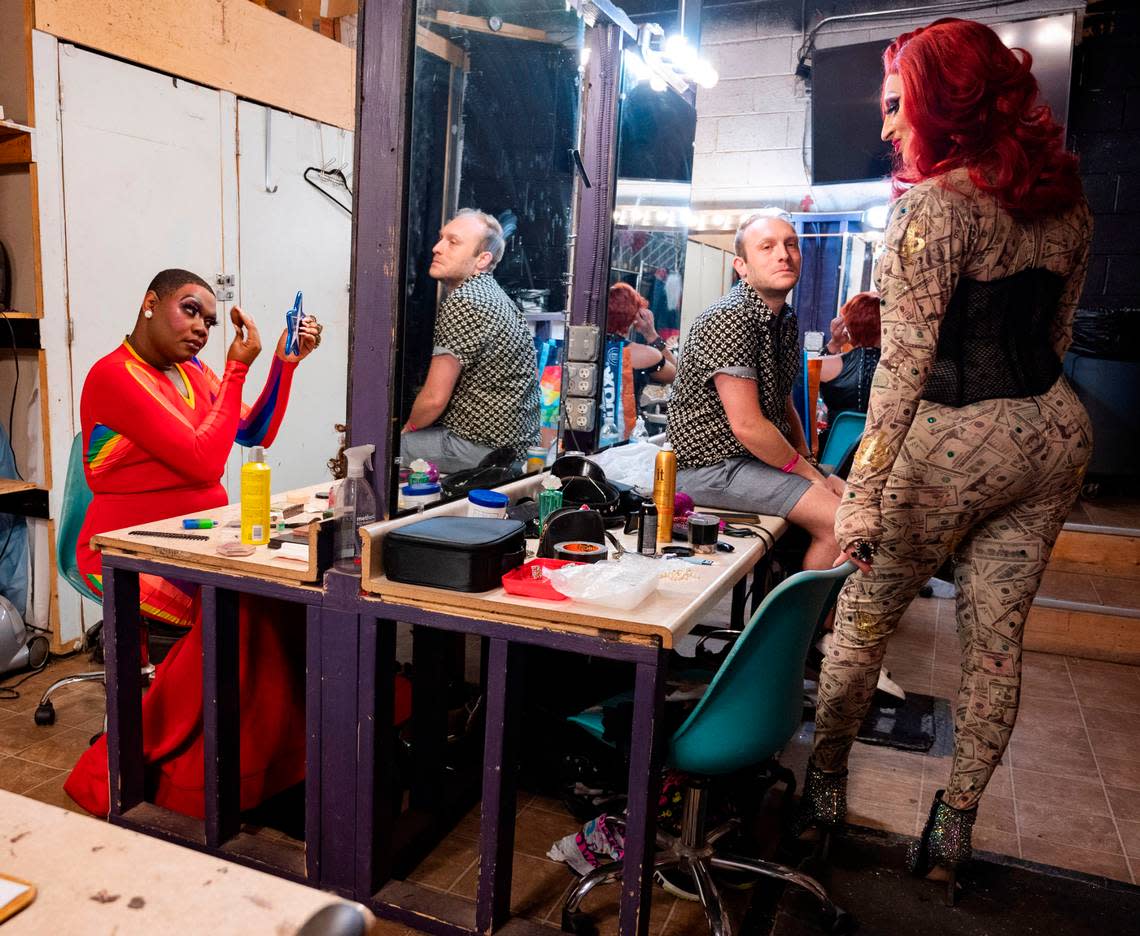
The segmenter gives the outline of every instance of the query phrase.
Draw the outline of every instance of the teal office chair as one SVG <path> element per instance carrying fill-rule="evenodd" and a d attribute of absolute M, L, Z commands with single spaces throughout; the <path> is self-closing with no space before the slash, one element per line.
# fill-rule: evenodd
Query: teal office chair
<path fill-rule="evenodd" d="M 831 901 L 823 887 L 811 877 L 770 861 L 718 852 L 715 844 L 734 830 L 740 821 L 734 818 L 710 831 L 706 830 L 706 799 L 710 780 L 745 774 L 772 761 L 800 726 L 802 718 L 804 665 L 811 637 L 832 606 L 844 581 L 856 568 L 851 561 L 829 571 L 804 571 L 785 580 L 768 594 L 720 666 L 698 704 L 670 740 L 667 765 L 686 774 L 680 837 L 657 832 L 656 871 L 679 867 L 691 877 L 714 936 L 730 936 L 732 930 L 711 873 L 714 869 L 772 877 L 804 887 L 821 902 L 827 923 L 833 931 L 843 931 L 852 920 Z M 621 879 L 620 861 L 598 867 L 585 876 L 567 898 L 563 912 L 563 930 L 570 932 L 588 932 L 591 924 L 579 908 L 584 898 L 597 886 Z M 603 741 L 601 711 L 591 710 L 569 719 Z M 785 767 L 772 771 L 787 776 Z"/>
<path fill-rule="evenodd" d="M 58 572 L 82 597 L 91 600 L 98 600 L 84 582 L 77 565 L 76 551 L 79 535 L 92 495 L 84 474 L 82 433 L 75 435 L 71 446 L 57 533 L 56 556 Z M 51 697 L 65 686 L 85 682 L 105 682 L 105 672 L 101 670 L 71 675 L 54 682 L 45 691 L 34 714 L 35 723 L 44 727 L 55 722 L 55 712 Z M 146 680 L 153 674 L 154 668 L 147 659 L 146 640 L 140 641 L 143 660 L 142 674 Z"/>
<path fill-rule="evenodd" d="M 834 416 L 829 427 L 826 445 L 819 458 L 820 467 L 828 467 L 837 471 L 852 454 L 862 438 L 866 421 L 866 413 L 851 411 L 845 411 Z"/>

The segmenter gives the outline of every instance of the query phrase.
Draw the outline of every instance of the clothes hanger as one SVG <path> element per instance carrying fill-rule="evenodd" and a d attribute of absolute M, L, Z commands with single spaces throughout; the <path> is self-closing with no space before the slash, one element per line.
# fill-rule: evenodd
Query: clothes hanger
<path fill-rule="evenodd" d="M 320 168 L 313 165 L 304 170 L 303 177 L 306 182 L 339 207 L 352 214 L 351 198 L 352 192 L 344 173 L 341 168 Z M 321 184 L 310 176 L 311 172 L 322 183 L 332 186 L 334 190 L 343 189 L 348 195 L 350 200 L 347 204 L 329 191 Z"/>

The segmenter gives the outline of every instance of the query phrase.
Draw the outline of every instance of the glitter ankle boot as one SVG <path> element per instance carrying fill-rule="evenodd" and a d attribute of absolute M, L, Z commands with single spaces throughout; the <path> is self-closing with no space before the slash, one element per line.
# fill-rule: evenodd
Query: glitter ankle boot
<path fill-rule="evenodd" d="M 813 828 L 821 834 L 817 849 L 817 857 L 826 860 L 832 834 L 841 829 L 844 823 L 847 808 L 846 795 L 848 772 L 846 768 L 838 772 L 824 772 L 809 761 L 806 772 L 803 792 L 797 813 L 792 826 L 793 834 L 798 838 Z"/>
<path fill-rule="evenodd" d="M 909 846 L 907 855 L 908 865 L 912 874 L 946 883 L 945 899 L 948 906 L 953 906 L 957 897 L 956 875 L 959 868 L 970 859 L 972 852 L 971 842 L 972 830 L 977 814 L 977 806 L 970 809 L 956 809 L 942 801 L 945 790 L 937 790 L 921 839 Z"/>

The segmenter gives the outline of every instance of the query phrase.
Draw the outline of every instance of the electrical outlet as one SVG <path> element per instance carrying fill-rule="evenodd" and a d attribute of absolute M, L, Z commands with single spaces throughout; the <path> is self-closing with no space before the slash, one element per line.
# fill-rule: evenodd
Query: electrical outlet
<path fill-rule="evenodd" d="M 573 325 L 568 328 L 569 335 L 567 345 L 567 360 L 578 362 L 593 362 L 598 359 L 600 346 L 600 331 L 597 325 Z"/>
<path fill-rule="evenodd" d="M 577 432 L 588 432 L 593 431 L 596 408 L 596 401 L 592 398 L 586 398 L 564 397 L 564 416 L 567 428 Z"/>
<path fill-rule="evenodd" d="M 582 397 L 591 397 L 595 394 L 597 371 L 597 364 L 588 364 L 573 362 L 567 362 L 564 368 L 565 380 L 564 392 L 565 396 Z"/>
<path fill-rule="evenodd" d="M 225 302 L 234 300 L 236 293 L 234 288 L 236 283 L 236 278 L 234 274 L 227 274 L 219 273 L 215 275 L 215 284 L 214 292 L 217 300 Z"/>

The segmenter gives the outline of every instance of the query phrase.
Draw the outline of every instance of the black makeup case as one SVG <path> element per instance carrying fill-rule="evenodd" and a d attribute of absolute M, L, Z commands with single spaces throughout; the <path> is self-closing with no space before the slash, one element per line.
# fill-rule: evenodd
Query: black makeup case
<path fill-rule="evenodd" d="M 525 524 L 516 520 L 458 516 L 428 518 L 398 528 L 385 535 L 383 543 L 383 559 L 385 574 L 393 581 L 467 592 L 482 592 L 500 586 L 502 575 L 522 564 L 525 558 Z"/>

